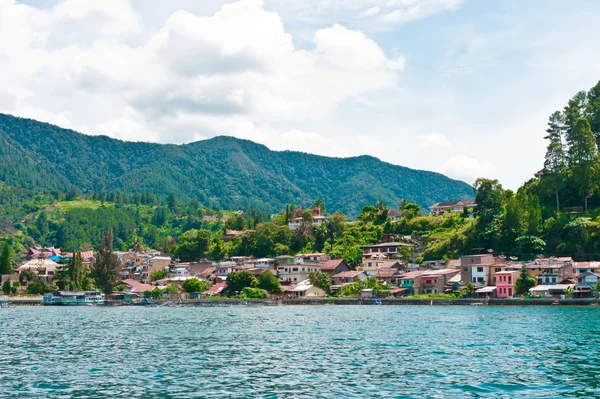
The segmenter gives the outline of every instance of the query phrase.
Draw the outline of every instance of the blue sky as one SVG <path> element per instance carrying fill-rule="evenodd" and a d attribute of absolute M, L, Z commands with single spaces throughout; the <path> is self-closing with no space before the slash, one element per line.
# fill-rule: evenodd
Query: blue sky
<path fill-rule="evenodd" d="M 591 88 L 600 78 L 600 5 L 597 1 L 447 0 L 347 0 L 343 1 L 243 0 L 238 2 L 175 0 L 167 2 L 159 0 L 58 0 L 26 1 L 0 0 L 0 111 L 30 117 L 91 134 L 104 134 L 122 139 L 182 143 L 224 134 L 253 140 L 278 150 L 288 149 L 333 156 L 372 155 L 394 164 L 437 171 L 471 183 L 478 176 L 496 178 L 513 190 L 541 168 L 545 150 L 544 131 L 548 116 L 578 91 Z"/>

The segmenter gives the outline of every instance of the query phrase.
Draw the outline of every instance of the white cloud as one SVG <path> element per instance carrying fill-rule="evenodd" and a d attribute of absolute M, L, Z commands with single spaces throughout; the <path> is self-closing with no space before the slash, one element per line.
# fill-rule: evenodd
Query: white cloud
<path fill-rule="evenodd" d="M 427 150 L 436 149 L 449 149 L 452 147 L 450 142 L 444 134 L 438 133 L 430 133 L 428 134 L 422 134 L 418 135 L 419 146 Z"/>
<path fill-rule="evenodd" d="M 451 177 L 471 183 L 475 181 L 479 177 L 496 178 L 495 174 L 497 171 L 497 167 L 488 160 L 482 160 L 463 154 L 461 154 L 452 156 L 442 164 L 441 172 Z"/>
<path fill-rule="evenodd" d="M 380 11 L 381 9 L 378 7 L 373 7 L 369 8 L 362 13 L 363 16 L 367 17 L 371 17 L 377 15 Z"/>

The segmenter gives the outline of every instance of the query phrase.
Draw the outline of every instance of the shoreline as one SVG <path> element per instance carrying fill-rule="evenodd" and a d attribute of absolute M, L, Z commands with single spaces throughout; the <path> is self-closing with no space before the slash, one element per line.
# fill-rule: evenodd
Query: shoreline
<path fill-rule="evenodd" d="M 407 298 L 381 299 L 335 298 L 303 298 L 291 299 L 221 299 L 215 300 L 205 299 L 171 300 L 166 299 L 153 301 L 153 306 L 180 307 L 209 307 L 232 306 L 289 306 L 306 305 L 317 306 L 348 305 L 359 306 L 363 305 L 372 306 L 401 306 L 405 305 L 420 306 L 596 306 L 600 304 L 599 299 L 593 298 L 587 298 L 575 299 L 571 298 L 561 299 L 552 298 L 540 299 L 515 299 L 493 298 L 488 299 L 440 298 L 419 298 L 411 299 Z M 29 299 L 7 298 L 6 302 L 10 305 L 21 306 L 41 306 L 39 299 Z M 111 307 L 128 306 L 134 306 L 112 301 L 102 305 Z"/>

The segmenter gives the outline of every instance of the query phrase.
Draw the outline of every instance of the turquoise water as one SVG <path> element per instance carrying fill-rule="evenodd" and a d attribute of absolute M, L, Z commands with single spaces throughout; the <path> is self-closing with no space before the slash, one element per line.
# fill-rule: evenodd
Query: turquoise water
<path fill-rule="evenodd" d="M 594 307 L 388 306 L 324 306 L 244 307 L 205 308 L 68 308 L 26 307 L 0 310 L 0 397 L 41 398 L 203 398 L 221 397 L 242 398 L 336 397 L 341 398 L 529 398 L 600 397 L 600 309 Z"/>

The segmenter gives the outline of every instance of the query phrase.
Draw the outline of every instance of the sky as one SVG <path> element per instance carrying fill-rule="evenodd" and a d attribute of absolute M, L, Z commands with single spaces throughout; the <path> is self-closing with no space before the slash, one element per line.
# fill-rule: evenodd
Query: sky
<path fill-rule="evenodd" d="M 600 78 L 600 2 L 593 0 L 564 1 L 542 0 L 257 0 L 223 1 L 207 0 L 0 0 L 0 112 L 36 119 L 88 134 L 101 134 L 125 140 L 171 143 L 187 143 L 225 134 L 262 143 L 275 150 L 292 150 L 337 157 L 371 155 L 394 164 L 438 172 L 471 183 L 478 177 L 497 178 L 507 188 L 516 189 L 542 167 L 545 150 L 544 132 L 549 115 L 562 107 L 577 91 L 590 89 Z"/>

